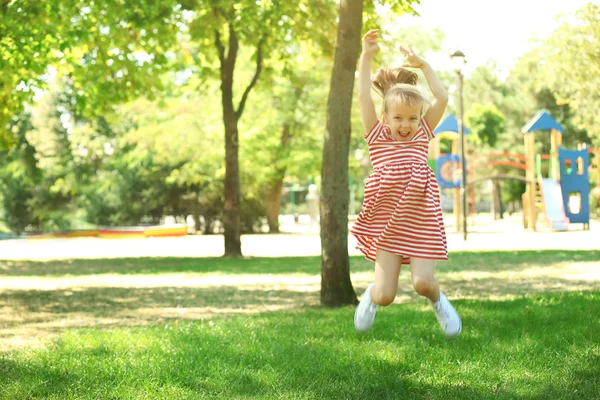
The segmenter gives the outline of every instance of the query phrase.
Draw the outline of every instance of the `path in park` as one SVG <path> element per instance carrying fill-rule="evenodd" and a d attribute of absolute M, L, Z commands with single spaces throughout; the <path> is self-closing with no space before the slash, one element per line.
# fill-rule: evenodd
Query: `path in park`
<path fill-rule="evenodd" d="M 25 239 L 0 241 L 0 259 L 35 259 L 40 260 L 74 258 L 154 257 L 218 257 L 224 254 L 224 243 L 222 235 L 199 235 L 179 238 L 118 239 L 81 238 L 77 239 Z M 472 228 L 467 240 L 451 226 L 447 227 L 448 251 L 555 249 L 576 250 L 585 250 L 600 249 L 600 222 L 592 221 L 590 230 L 582 230 L 581 225 L 573 226 L 571 231 L 563 232 L 527 232 L 513 220 L 478 225 Z M 267 257 L 286 256 L 318 256 L 321 252 L 319 235 L 306 224 L 307 223 L 286 223 L 281 227 L 285 233 L 272 235 L 264 234 L 242 235 L 242 251 L 245 256 L 263 256 Z M 355 249 L 356 242 L 355 237 L 349 236 L 348 248 L 351 255 L 361 254 Z"/>

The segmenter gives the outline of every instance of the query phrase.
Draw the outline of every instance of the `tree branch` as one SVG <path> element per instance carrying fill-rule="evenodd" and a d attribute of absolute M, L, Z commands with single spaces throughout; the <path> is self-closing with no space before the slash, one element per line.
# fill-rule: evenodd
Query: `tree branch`
<path fill-rule="evenodd" d="M 217 48 L 221 64 L 222 66 L 225 62 L 225 49 L 221 40 L 220 35 L 218 29 L 215 29 L 215 44 Z"/>
<path fill-rule="evenodd" d="M 225 47 L 222 42 L 220 33 L 217 27 L 214 32 L 215 34 L 215 44 L 217 48 L 220 61 L 222 66 L 228 61 L 231 60 L 231 55 L 232 49 L 230 44 L 229 52 L 229 56 L 225 59 Z M 215 7 L 213 11 L 216 20 L 219 21 L 222 17 L 225 21 L 229 21 L 225 13 L 222 8 Z M 229 24 L 230 28 L 230 36 L 229 41 L 231 45 L 231 30 L 232 32 L 231 24 Z M 237 53 L 237 48 L 235 50 Z"/>
<path fill-rule="evenodd" d="M 228 62 L 232 62 L 235 66 L 235 61 L 239 47 L 239 45 L 237 37 L 235 30 L 233 26 L 233 22 L 229 21 L 229 47 L 228 51 L 227 60 Z"/>
<path fill-rule="evenodd" d="M 256 84 L 262 71 L 263 57 L 263 51 L 264 37 L 260 39 L 257 47 L 256 60 L 256 70 L 254 75 L 250 83 L 244 92 L 239 104 L 238 109 L 235 113 L 237 118 L 239 119 L 242 113 L 248 96 L 250 91 Z"/>
<path fill-rule="evenodd" d="M 0 1 L 0 10 L 2 11 L 2 15 L 5 17 L 6 17 L 8 6 L 9 1 L 7 0 L 4 0 Z M 0 32 L 0 40 L 1 40 L 5 37 L 4 32 Z"/>

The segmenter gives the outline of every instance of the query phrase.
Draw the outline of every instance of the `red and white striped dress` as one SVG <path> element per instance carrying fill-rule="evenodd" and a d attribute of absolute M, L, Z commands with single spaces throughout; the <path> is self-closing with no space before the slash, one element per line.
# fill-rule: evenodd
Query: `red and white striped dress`
<path fill-rule="evenodd" d="M 404 256 L 401 263 L 406 264 L 410 263 L 410 257 L 439 260 L 448 260 L 446 237 L 440 203 L 439 190 L 435 175 L 427 163 L 429 141 L 433 138 L 433 133 L 428 123 L 422 118 L 416 133 L 410 141 L 397 141 L 392 137 L 390 127 L 379 122 L 365 135 L 368 145 L 370 157 L 374 170 L 366 182 L 362 209 L 350 231 L 358 240 L 356 248 L 362 252 L 367 259 L 375 261 L 377 249 Z"/>

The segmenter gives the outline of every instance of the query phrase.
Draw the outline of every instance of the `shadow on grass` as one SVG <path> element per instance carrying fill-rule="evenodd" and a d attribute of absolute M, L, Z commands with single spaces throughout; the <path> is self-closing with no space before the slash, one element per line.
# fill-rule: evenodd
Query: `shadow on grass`
<path fill-rule="evenodd" d="M 43 336 L 43 332 L 60 328 L 95 325 L 143 325 L 169 319 L 191 319 L 210 318 L 240 314 L 250 314 L 268 311 L 295 310 L 319 306 L 319 281 L 305 286 L 294 286 L 293 281 L 287 284 L 252 282 L 248 285 L 228 285 L 225 278 L 222 284 L 208 287 L 190 287 L 160 286 L 160 279 L 153 287 L 76 287 L 65 289 L 39 290 L 10 290 L 0 291 L 0 337 L 7 337 L 6 332 L 16 328 L 29 328 Z M 600 289 L 600 282 L 554 278 L 550 279 L 490 279 L 469 281 L 442 279 L 443 288 L 450 298 L 510 298 L 542 292 L 578 291 L 586 289 Z M 396 302 L 401 303 L 422 300 L 414 291 L 405 274 L 398 289 Z M 353 284 L 358 296 L 362 295 L 369 282 L 365 281 Z"/>
<path fill-rule="evenodd" d="M 293 257 L 229 259 L 225 258 L 201 258 L 149 257 L 145 258 L 79 259 L 44 261 L 12 260 L 0 260 L 0 276 L 48 276 L 110 274 L 146 274 L 191 273 L 256 274 L 287 274 L 291 273 L 320 274 L 321 257 Z M 520 270 L 538 266 L 544 266 L 550 263 L 571 262 L 587 262 L 600 260 L 600 251 L 581 251 L 545 250 L 543 251 L 503 251 L 457 252 L 450 253 L 450 261 L 438 262 L 438 270 L 447 272 L 471 270 L 480 271 Z M 365 272 L 373 270 L 373 263 L 360 256 L 352 256 L 350 260 L 352 272 Z"/>
<path fill-rule="evenodd" d="M 170 287 L 132 288 L 82 288 L 59 290 L 15 290 L 0 292 L 0 339 L 6 340 L 18 335 L 32 340 L 44 338 L 48 334 L 59 332 L 68 328 L 87 326 L 129 326 L 146 325 L 171 320 L 214 318 L 239 314 L 251 314 L 269 311 L 294 310 L 318 306 L 319 302 L 319 291 L 310 292 L 281 290 L 245 289 L 225 285 L 210 288 Z"/>
<path fill-rule="evenodd" d="M 109 287 L 105 288 L 83 288 L 56 290 L 13 290 L 0 293 L 0 307 L 14 309 L 13 315 L 23 315 L 23 313 L 65 314 L 84 314 L 93 317 L 113 317 L 121 312 L 148 309 L 183 309 L 210 308 L 219 314 L 219 309 L 226 310 L 244 309 L 262 311 L 267 311 L 278 306 L 285 309 L 287 304 L 297 308 L 319 305 L 319 291 L 264 290 L 260 289 L 247 289 L 225 285 L 210 288 L 170 287 L 130 288 Z"/>
<path fill-rule="evenodd" d="M 169 393 L 177 398 L 207 397 L 225 399 L 250 398 L 270 399 L 291 398 L 318 399 L 583 399 L 600 397 L 600 355 L 598 348 L 600 320 L 588 317 L 597 313 L 600 292 L 537 295 L 512 301 L 459 301 L 455 304 L 462 314 L 465 328 L 457 340 L 444 339 L 431 312 L 418 302 L 383 309 L 372 331 L 365 335 L 355 334 L 352 324 L 353 308 L 334 309 L 312 308 L 299 313 L 280 312 L 224 319 L 210 323 L 197 321 L 135 329 L 77 330 L 65 334 L 53 345 L 36 353 L 16 353 L 0 359 L 0 382 L 5 394 L 51 397 L 55 396 L 121 398 L 150 396 L 157 393 Z"/>
<path fill-rule="evenodd" d="M 5 290 L 0 290 L 0 351 L 33 343 L 70 328 L 89 326 L 130 326 L 154 324 L 162 321 L 226 317 L 241 314 L 253 314 L 266 311 L 299 310 L 319 305 L 320 276 L 297 276 L 293 274 L 266 274 L 244 276 L 225 274 L 207 277 L 199 276 L 183 277 L 168 275 L 142 276 L 111 276 L 93 275 L 79 279 L 66 277 L 53 279 L 5 278 Z M 595 275 L 586 280 L 578 269 L 569 276 L 564 270 L 564 265 L 552 263 L 567 259 L 586 260 L 592 255 L 576 253 L 559 256 L 559 252 L 545 253 L 535 259 L 540 265 L 532 276 L 532 264 L 526 258 L 523 265 L 511 263 L 512 272 L 508 274 L 496 266 L 487 272 L 472 260 L 482 258 L 466 252 L 454 258 L 465 262 L 466 271 L 458 271 L 442 266 L 437 276 L 446 294 L 452 299 L 508 299 L 541 292 L 558 292 L 600 289 L 600 279 Z M 410 272 L 404 271 L 401 276 L 396 301 L 402 303 L 420 300 L 410 284 Z M 372 279 L 372 272 L 353 275 L 353 285 L 359 297 Z M 146 259 L 130 259 L 131 269 L 144 268 Z M 251 270 L 265 260 L 245 260 Z M 295 258 L 290 261 L 306 265 L 306 258 Z M 371 264 L 361 259 L 352 259 L 353 263 Z M 510 260 L 518 254 L 503 253 Z M 266 259 L 269 263 L 289 259 Z M 484 275 L 469 275 L 469 270 Z M 89 272 L 95 271 L 91 266 Z"/>

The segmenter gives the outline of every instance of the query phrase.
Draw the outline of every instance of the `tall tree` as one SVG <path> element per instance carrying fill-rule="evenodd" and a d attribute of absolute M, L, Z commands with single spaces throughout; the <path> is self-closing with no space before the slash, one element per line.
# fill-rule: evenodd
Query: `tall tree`
<path fill-rule="evenodd" d="M 596 143 L 600 143 L 600 118 L 598 112 L 600 105 L 600 97 L 598 93 L 600 82 L 600 5 L 595 2 L 590 2 L 575 12 L 575 19 L 569 18 L 564 19 L 557 30 L 544 42 L 541 48 L 543 61 L 542 65 L 543 78 L 539 82 L 544 82 L 553 90 L 559 104 L 569 104 L 574 112 L 576 122 L 580 128 L 589 130 L 590 135 Z"/>
<path fill-rule="evenodd" d="M 265 190 L 267 222 L 271 233 L 279 231 L 278 219 L 280 215 L 284 182 L 305 182 L 314 180 L 320 172 L 321 158 L 314 155 L 322 152 L 322 135 L 326 109 L 327 84 L 331 73 L 331 65 L 329 57 L 323 57 L 322 51 L 307 43 L 296 44 L 297 50 L 285 63 L 272 63 L 272 69 L 259 85 L 251 106 L 253 119 L 242 123 L 242 130 L 253 132 L 241 151 L 242 171 L 246 173 L 253 167 L 248 161 L 260 166 L 260 172 L 252 171 L 254 180 L 264 182 Z"/>
<path fill-rule="evenodd" d="M 238 14 L 235 8 L 226 10 L 219 8 L 215 9 L 215 17 L 223 20 L 226 26 L 228 41 L 228 45 L 226 50 L 219 28 L 214 30 L 215 43 L 220 63 L 223 116 L 225 131 L 225 163 L 226 167 L 224 187 L 224 194 L 225 200 L 223 218 L 223 222 L 225 230 L 225 256 L 241 256 L 240 192 L 239 162 L 238 157 L 239 140 L 238 123 L 244 109 L 249 93 L 256 84 L 263 68 L 263 54 L 265 37 L 261 34 L 256 45 L 256 69 L 254 75 L 245 89 L 237 107 L 234 106 L 233 91 L 233 80 L 239 46 L 238 33 L 235 24 Z"/>
<path fill-rule="evenodd" d="M 363 14 L 368 24 L 376 18 L 375 8 L 378 2 L 355 0 L 341 0 L 338 10 L 338 18 L 337 35 L 333 66 L 327 105 L 327 118 L 322 161 L 320 214 L 322 255 L 321 262 L 321 290 L 320 294 L 321 304 L 332 307 L 358 303 L 350 280 L 348 248 L 348 217 L 349 195 L 348 160 L 351 131 L 351 112 L 356 66 L 361 48 L 361 37 Z M 386 4 L 385 8 L 391 12 L 414 12 L 409 2 L 398 0 Z"/>
<path fill-rule="evenodd" d="M 327 118 L 323 154 L 321 181 L 322 179 L 320 215 L 322 255 L 321 264 L 321 304 L 328 306 L 339 306 L 345 304 L 356 304 L 356 298 L 349 275 L 348 240 L 348 207 L 349 201 L 348 184 L 348 158 L 351 127 L 351 111 L 356 65 L 361 48 L 361 40 L 363 0 L 341 0 L 339 8 L 339 18 L 337 39 L 327 107 Z"/>
<path fill-rule="evenodd" d="M 221 86 L 221 96 L 225 137 L 225 172 L 223 221 L 225 241 L 225 257 L 241 257 L 240 189 L 239 152 L 239 122 L 242 116 L 250 93 L 257 83 L 268 59 L 276 54 L 285 59 L 288 45 L 296 40 L 309 38 L 318 43 L 321 39 L 326 43 L 324 29 L 320 29 L 313 23 L 320 20 L 329 21 L 329 11 L 331 7 L 331 0 L 308 0 L 288 2 L 260 2 L 252 0 L 232 1 L 209 1 L 199 0 L 199 12 L 190 26 L 191 39 L 199 40 L 201 47 L 200 57 L 196 57 L 202 72 L 211 63 L 215 50 L 218 61 Z M 234 75 L 241 45 L 254 50 L 254 59 L 255 69 L 240 97 L 234 95 Z"/>

